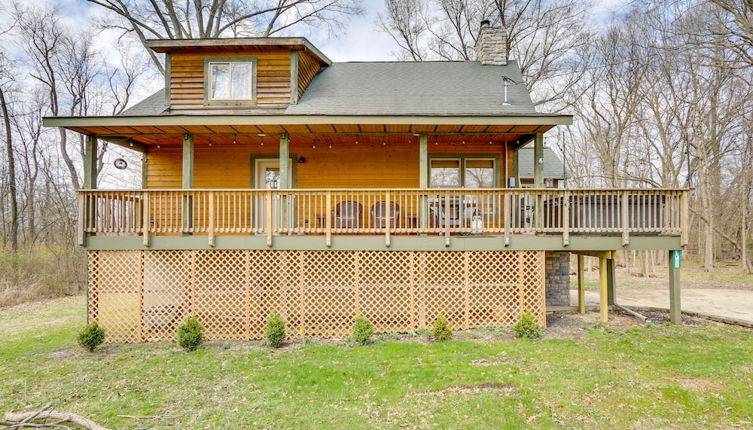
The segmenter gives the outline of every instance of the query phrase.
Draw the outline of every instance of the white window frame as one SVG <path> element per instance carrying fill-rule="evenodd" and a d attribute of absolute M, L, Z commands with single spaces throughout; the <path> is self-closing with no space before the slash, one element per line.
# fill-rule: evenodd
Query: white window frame
<path fill-rule="evenodd" d="M 255 80 L 257 67 L 255 58 L 247 58 L 235 57 L 233 58 L 210 58 L 206 59 L 205 68 L 206 81 L 205 104 L 254 104 L 256 96 Z M 232 70 L 234 64 L 248 64 L 250 67 L 249 82 L 250 94 L 249 98 L 241 98 L 243 99 L 232 98 Z M 213 88 L 212 89 L 213 80 L 213 65 L 228 64 L 230 69 L 228 75 L 228 90 L 231 98 L 212 98 Z"/>

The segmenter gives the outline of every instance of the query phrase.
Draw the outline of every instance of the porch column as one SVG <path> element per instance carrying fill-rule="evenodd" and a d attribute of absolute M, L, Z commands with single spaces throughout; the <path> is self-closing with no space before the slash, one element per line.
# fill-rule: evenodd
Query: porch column
<path fill-rule="evenodd" d="M 584 256 L 581 254 L 577 254 L 577 271 L 578 293 L 578 311 L 581 315 L 585 313 L 585 297 L 584 262 Z"/>
<path fill-rule="evenodd" d="M 85 140 L 84 157 L 83 161 L 84 163 L 83 186 L 84 189 L 97 189 L 97 151 L 98 143 L 96 135 L 87 135 Z"/>
<path fill-rule="evenodd" d="M 514 175 L 514 179 L 515 183 L 514 188 L 519 188 L 521 187 L 520 182 L 519 159 L 519 147 L 516 147 L 513 152 Z"/>
<path fill-rule="evenodd" d="M 182 189 L 189 189 L 194 187 L 194 136 L 186 132 L 183 136 L 182 159 Z M 182 225 L 184 230 L 193 228 L 193 198 L 189 195 L 183 195 L 183 204 Z M 184 231 L 184 234 L 188 234 L 188 231 Z"/>
<path fill-rule="evenodd" d="M 279 149 L 279 178 L 278 189 L 286 189 L 290 188 L 289 179 L 290 160 L 289 151 L 289 135 L 285 133 L 280 134 Z M 281 228 L 287 228 L 287 206 L 288 208 L 287 196 L 281 195 L 280 199 L 280 204 Z"/>
<path fill-rule="evenodd" d="M 543 134 L 538 132 L 535 136 L 534 147 L 534 188 L 543 188 L 544 184 L 543 177 Z M 543 213 L 544 215 L 543 206 L 543 196 L 541 193 L 537 193 L 535 209 L 535 225 L 538 229 L 544 226 Z"/>
<path fill-rule="evenodd" d="M 429 186 L 429 172 L 428 149 L 428 136 L 422 133 L 419 138 L 419 187 L 426 190 Z M 420 219 L 419 224 L 421 229 L 426 229 L 428 226 L 428 200 L 427 195 L 423 194 L 420 197 Z M 426 233 L 422 233 L 422 236 L 426 236 Z"/>
<path fill-rule="evenodd" d="M 673 324 L 682 324 L 681 309 L 680 267 L 681 267 L 681 250 L 671 250 L 669 253 L 669 276 L 670 298 L 670 319 Z"/>
<path fill-rule="evenodd" d="M 141 167 L 142 171 L 141 184 L 141 188 L 143 189 L 147 189 L 148 185 L 148 168 L 147 164 L 148 162 L 147 153 L 145 152 L 141 154 Z"/>
<path fill-rule="evenodd" d="M 534 149 L 534 188 L 543 188 L 544 184 L 543 169 L 543 134 L 538 132 L 535 136 Z"/>

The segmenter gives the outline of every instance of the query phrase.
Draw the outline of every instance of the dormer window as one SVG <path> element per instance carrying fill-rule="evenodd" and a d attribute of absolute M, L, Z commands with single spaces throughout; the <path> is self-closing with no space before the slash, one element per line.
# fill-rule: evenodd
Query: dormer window
<path fill-rule="evenodd" d="M 236 102 L 241 103 L 248 103 L 253 102 L 254 94 L 254 81 L 255 63 L 254 59 L 237 58 L 229 59 L 212 59 L 207 61 L 206 70 L 206 86 L 207 102 L 212 103 Z"/>

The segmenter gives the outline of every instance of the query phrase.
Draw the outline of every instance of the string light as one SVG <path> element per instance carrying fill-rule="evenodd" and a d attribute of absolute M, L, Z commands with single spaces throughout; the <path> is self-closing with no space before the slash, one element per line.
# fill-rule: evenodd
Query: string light
<path fill-rule="evenodd" d="M 159 145 L 158 143 L 157 148 L 160 149 L 161 147 L 160 143 Z"/>
<path fill-rule="evenodd" d="M 260 146 L 264 146 L 264 137 L 267 135 L 263 134 L 259 134 L 257 135 L 261 138 L 260 142 Z"/>
<path fill-rule="evenodd" d="M 208 146 L 211 147 L 212 147 L 212 144 L 211 137 L 209 137 L 208 142 Z"/>
<path fill-rule="evenodd" d="M 330 149 L 332 149 L 332 145 L 330 142 L 328 145 L 329 150 Z"/>
<path fill-rule="evenodd" d="M 382 142 L 382 146 L 386 146 L 386 141 L 383 140 Z"/>
<path fill-rule="evenodd" d="M 357 137 L 355 139 L 355 145 L 358 145 L 359 143 L 359 141 Z"/>
<path fill-rule="evenodd" d="M 462 141 L 462 145 L 465 145 L 466 143 L 464 139 Z"/>
<path fill-rule="evenodd" d="M 233 143 L 235 146 L 237 143 L 237 136 L 234 136 L 232 144 Z"/>
<path fill-rule="evenodd" d="M 439 138 L 435 137 L 435 145 L 438 145 L 438 139 Z"/>
<path fill-rule="evenodd" d="M 489 140 L 489 145 L 492 145 L 493 144 L 492 140 Z"/>

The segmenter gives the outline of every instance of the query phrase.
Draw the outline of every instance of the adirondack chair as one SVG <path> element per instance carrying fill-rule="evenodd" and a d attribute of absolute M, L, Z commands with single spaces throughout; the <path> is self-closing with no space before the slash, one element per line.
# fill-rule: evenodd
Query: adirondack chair
<path fill-rule="evenodd" d="M 336 205 L 332 213 L 334 220 L 333 227 L 337 229 L 350 228 L 356 228 L 360 227 L 360 221 L 363 210 L 361 204 L 355 201 L 342 201 Z"/>
<path fill-rule="evenodd" d="M 371 209 L 371 215 L 373 226 L 376 228 L 385 228 L 389 217 L 389 226 L 396 226 L 400 216 L 400 206 L 394 202 L 389 202 L 389 209 L 386 201 L 379 201 L 374 204 Z"/>

